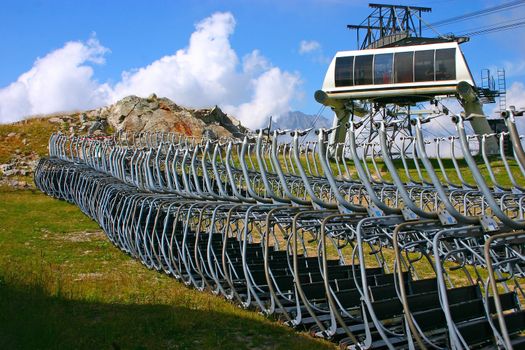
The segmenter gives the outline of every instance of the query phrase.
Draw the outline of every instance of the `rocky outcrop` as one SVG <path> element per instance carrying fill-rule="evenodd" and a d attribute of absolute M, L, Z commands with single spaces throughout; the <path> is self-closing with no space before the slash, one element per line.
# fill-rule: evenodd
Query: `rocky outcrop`
<path fill-rule="evenodd" d="M 57 130 L 63 130 L 66 125 L 66 132 L 78 134 L 85 134 L 97 136 L 119 131 L 134 133 L 147 132 L 175 132 L 198 138 L 205 136 L 215 138 L 228 137 L 242 138 L 248 130 L 235 118 L 225 113 L 217 106 L 210 108 L 194 109 L 181 106 L 166 98 L 158 98 L 154 93 L 147 98 L 143 98 L 135 96 L 128 96 L 111 105 L 92 110 L 80 112 L 57 114 L 47 118 L 48 122 L 57 126 Z"/>
<path fill-rule="evenodd" d="M 24 154 L 20 152 L 15 152 L 8 163 L 0 164 L 0 186 L 6 185 L 11 187 L 23 189 L 30 188 L 34 188 L 34 185 L 32 181 L 32 176 L 38 161 L 38 156 L 34 151 L 28 154 Z"/>
<path fill-rule="evenodd" d="M 98 127 L 88 130 L 92 133 L 109 128 L 115 131 L 122 131 L 138 133 L 148 131 L 175 132 L 198 138 L 205 136 L 210 137 L 242 137 L 247 130 L 234 118 L 226 114 L 218 107 L 202 109 L 192 109 L 181 106 L 166 98 L 159 98 L 154 94 L 146 98 L 131 96 L 126 97 L 112 105 L 84 113 L 87 119 L 92 120 L 92 124 Z"/>
<path fill-rule="evenodd" d="M 149 131 L 174 132 L 198 138 L 206 137 L 211 139 L 230 137 L 241 138 L 248 130 L 241 125 L 235 118 L 226 114 L 217 106 L 203 109 L 192 109 L 181 106 L 166 98 L 159 98 L 153 94 L 147 98 L 129 96 L 109 106 L 87 111 L 68 113 L 56 113 L 52 115 L 29 118 L 11 125 L 8 132 L 0 130 L 0 146 L 4 142 L 5 148 L 0 147 L 0 154 L 9 155 L 0 157 L 0 186 L 7 185 L 12 187 L 21 188 L 33 187 L 31 179 L 39 157 L 47 153 L 47 139 L 51 132 L 58 131 L 68 134 L 74 134 L 99 136 L 119 131 L 134 133 Z M 27 132 L 33 125 L 38 127 L 31 133 Z M 35 143 L 39 143 L 38 152 L 35 152 Z M 37 142 L 36 133 L 41 136 Z"/>

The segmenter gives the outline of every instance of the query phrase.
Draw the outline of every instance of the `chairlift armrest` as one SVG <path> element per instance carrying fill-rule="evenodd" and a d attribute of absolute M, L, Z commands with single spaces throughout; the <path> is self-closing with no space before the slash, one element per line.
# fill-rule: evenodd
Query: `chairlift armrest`
<path fill-rule="evenodd" d="M 277 129 L 273 131 L 279 136 L 284 135 L 290 132 L 291 131 L 290 129 L 286 129 L 282 130 L 283 129 Z"/>
<path fill-rule="evenodd" d="M 302 130 L 297 129 L 290 132 L 290 134 L 292 137 L 296 135 L 295 134 L 300 137 L 304 136 L 310 132 L 313 128 L 310 128 Z"/>

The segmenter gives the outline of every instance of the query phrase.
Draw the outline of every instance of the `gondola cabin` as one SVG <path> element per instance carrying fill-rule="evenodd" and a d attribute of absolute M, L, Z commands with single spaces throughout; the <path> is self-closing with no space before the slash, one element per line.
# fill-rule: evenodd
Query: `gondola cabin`
<path fill-rule="evenodd" d="M 431 99 L 437 96 L 455 94 L 458 83 L 464 81 L 474 87 L 474 82 L 466 62 L 457 42 L 446 42 L 420 45 L 403 46 L 338 52 L 332 61 L 325 77 L 322 89 L 330 98 L 352 100 L 370 100 L 386 103 L 413 103 Z"/>

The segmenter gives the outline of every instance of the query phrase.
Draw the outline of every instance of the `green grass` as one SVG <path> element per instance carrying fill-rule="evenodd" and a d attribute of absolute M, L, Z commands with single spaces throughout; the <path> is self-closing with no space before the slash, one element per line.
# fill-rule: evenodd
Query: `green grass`
<path fill-rule="evenodd" d="M 165 275 L 149 270 L 113 246 L 107 239 L 98 226 L 73 205 L 53 199 L 35 191 L 13 191 L 2 187 L 0 196 L 0 349 L 155 349 L 160 348 L 183 349 L 203 348 L 260 349 L 288 348 L 293 349 L 336 348 L 333 344 L 311 338 L 304 333 L 296 332 L 255 312 L 241 309 L 219 297 L 193 290 Z"/>
<path fill-rule="evenodd" d="M 0 163 L 8 163 L 17 149 L 23 155 L 27 155 L 34 152 L 39 156 L 46 156 L 48 151 L 48 141 L 50 136 L 53 132 L 61 130 L 63 133 L 67 130 L 66 126 L 61 124 L 52 124 L 47 121 L 47 118 L 35 118 L 11 124 L 6 124 L 0 125 Z M 15 132 L 15 135 L 10 137 L 8 135 Z M 24 138 L 26 141 L 24 144 Z"/>
<path fill-rule="evenodd" d="M 500 156 L 489 156 L 490 164 L 497 180 L 502 186 L 513 187 Z M 451 159 L 443 159 L 442 162 L 447 175 L 452 183 L 461 187 L 462 184 Z M 472 186 L 476 185 L 472 172 L 464 159 L 458 159 L 457 163 L 460 171 L 465 181 Z M 521 184 L 525 183 L 525 178 L 520 170 L 517 162 L 514 158 L 509 156 L 507 159 L 510 169 L 517 183 Z M 492 187 L 494 184 L 491 180 L 486 165 L 481 156 L 475 156 L 474 158 L 479 169 L 488 185 Z M 376 164 L 381 174 L 386 181 L 392 182 L 392 176 L 382 158 L 376 158 Z M 403 164 L 401 159 L 395 159 L 393 162 L 402 181 L 406 183 L 410 181 L 404 169 Z M 340 173 L 346 176 L 345 169 L 342 162 L 340 162 L 338 171 L 336 161 L 331 159 L 329 163 L 333 174 L 337 177 Z M 412 159 L 407 159 L 407 166 L 410 176 L 417 181 L 420 181 L 419 175 Z M 354 180 L 359 179 L 353 160 L 347 159 L 347 166 L 351 176 Z M 443 175 L 436 159 L 430 159 L 433 167 L 438 177 L 442 183 L 446 183 Z M 371 175 L 374 179 L 379 180 L 375 169 L 370 159 L 367 159 L 367 165 Z M 425 180 L 431 182 L 430 177 L 421 161 L 419 160 L 420 169 Z M 286 170 L 284 157 L 279 155 L 279 160 L 284 172 Z M 308 168 L 305 157 L 301 156 L 301 162 L 306 173 Z M 233 163 L 240 168 L 240 163 L 237 157 L 233 156 Z M 257 160 L 253 156 L 251 161 L 255 164 L 255 169 L 258 170 Z M 318 162 L 317 167 L 321 175 L 324 176 L 321 166 Z M 314 171 L 314 164 L 310 156 L 310 166 L 313 173 Z M 295 162 L 292 160 L 293 166 L 298 174 Z"/>

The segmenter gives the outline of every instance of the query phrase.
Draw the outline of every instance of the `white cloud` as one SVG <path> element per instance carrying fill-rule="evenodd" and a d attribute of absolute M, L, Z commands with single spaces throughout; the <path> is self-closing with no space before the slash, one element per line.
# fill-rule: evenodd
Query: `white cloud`
<path fill-rule="evenodd" d="M 106 84 L 99 84 L 93 77 L 93 69 L 89 64 L 104 64 L 104 55 L 109 51 L 103 47 L 94 36 L 85 43 L 79 42 L 68 42 L 62 48 L 58 49 L 35 61 L 31 69 L 19 76 L 17 80 L 4 88 L 0 89 L 0 123 L 12 122 L 18 120 L 27 115 L 86 108 L 103 105 L 107 100 L 109 88 Z"/>
<path fill-rule="evenodd" d="M 197 24 L 195 32 L 191 35 L 188 48 L 178 50 L 175 54 L 163 57 L 144 67 L 134 71 L 123 73 L 121 82 L 117 83 L 114 89 L 113 100 L 132 94 L 145 96 L 153 92 L 173 99 L 179 103 L 195 107 L 201 107 L 220 103 L 232 93 L 233 82 L 237 80 L 236 68 L 239 61 L 229 42 L 229 37 L 234 31 L 235 21 L 231 13 L 216 13 Z"/>
<path fill-rule="evenodd" d="M 503 65 L 505 70 L 506 77 L 514 77 L 521 76 L 525 75 L 525 60 L 518 60 L 520 61 L 515 61 L 513 62 L 509 61 L 505 61 Z"/>
<path fill-rule="evenodd" d="M 502 61 L 498 66 L 494 65 L 490 66 L 490 71 L 496 80 L 497 79 L 496 75 L 499 69 L 503 68 L 505 72 L 506 79 L 513 78 L 517 78 L 521 77 L 525 75 L 525 59 L 519 59 L 514 61 Z"/>
<path fill-rule="evenodd" d="M 310 41 L 302 40 L 299 45 L 299 54 L 303 55 L 307 55 L 312 61 L 324 66 L 328 65 L 331 61 L 331 58 L 324 55 L 322 48 L 320 43 L 316 41 Z"/>
<path fill-rule="evenodd" d="M 94 37 L 86 42 L 70 42 L 35 62 L 31 70 L 21 75 L 16 82 L 0 90 L 0 123 L 19 120 L 26 115 L 76 109 L 92 108 L 111 103 L 125 96 L 132 94 L 145 97 L 152 93 L 170 98 L 177 103 L 192 107 L 205 107 L 218 105 L 235 114 L 245 126 L 255 128 L 263 126 L 269 115 L 278 116 L 287 112 L 291 101 L 297 94 L 300 78 L 298 74 L 287 72 L 273 66 L 257 49 L 240 59 L 232 47 L 229 40 L 235 28 L 235 19 L 231 13 L 216 13 L 196 24 L 196 30 L 192 33 L 187 47 L 178 50 L 173 54 L 162 57 L 146 66 L 123 72 L 120 81 L 113 85 L 98 83 L 94 78 L 94 71 L 91 64 L 104 64 L 104 56 L 108 51 Z"/>
<path fill-rule="evenodd" d="M 506 104 L 507 108 L 513 106 L 518 110 L 525 109 L 525 85 L 520 82 L 513 82 L 507 90 L 506 95 Z M 516 120 L 518 128 L 521 133 L 525 133 L 525 117 L 517 117 Z M 499 105 L 497 102 L 494 106 L 492 113 L 496 117 L 499 113 Z"/>
<path fill-rule="evenodd" d="M 516 109 L 520 109 L 525 108 L 525 85 L 520 82 L 514 82 L 507 91 L 506 98 L 507 107 L 515 105 Z"/>
<path fill-rule="evenodd" d="M 507 90 L 506 99 L 506 103 L 507 107 L 514 106 L 516 110 L 520 110 L 525 109 L 525 85 L 520 82 L 514 82 Z M 516 123 L 518 130 L 520 134 L 525 134 L 525 116 L 520 117 L 516 117 Z"/>
<path fill-rule="evenodd" d="M 270 68 L 271 66 L 267 60 L 260 54 L 259 50 L 255 50 L 248 54 L 243 57 L 243 71 L 247 73 L 253 74 L 257 74 Z"/>
<path fill-rule="evenodd" d="M 303 40 L 300 42 L 299 49 L 299 53 L 302 54 L 309 53 L 320 50 L 321 48 L 321 46 L 319 42 L 315 41 L 309 41 Z"/>
<path fill-rule="evenodd" d="M 241 121 L 243 125 L 253 128 L 265 126 L 269 116 L 273 116 L 276 121 L 283 115 L 290 111 L 289 101 L 294 98 L 295 91 L 300 81 L 299 77 L 297 73 L 292 73 L 284 72 L 279 69 L 274 67 L 265 72 L 256 79 L 252 80 L 253 95 L 251 101 L 237 106 L 225 106 L 225 110 L 229 113 L 234 115 Z"/>

